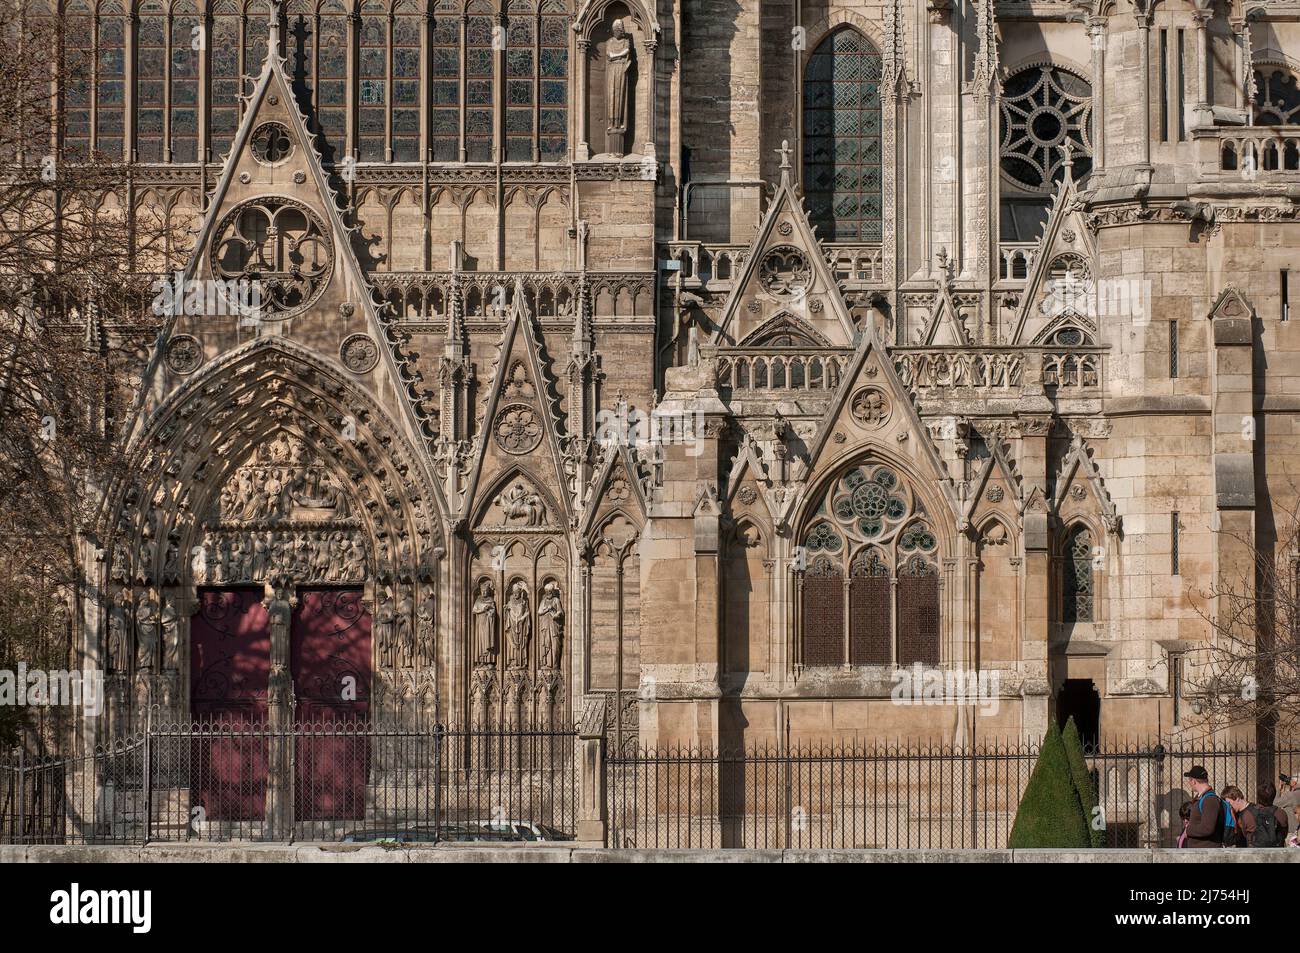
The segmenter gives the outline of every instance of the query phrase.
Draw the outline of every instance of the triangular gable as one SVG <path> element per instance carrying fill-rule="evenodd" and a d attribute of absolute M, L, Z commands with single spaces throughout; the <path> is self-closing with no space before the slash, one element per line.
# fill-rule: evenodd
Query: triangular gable
<path fill-rule="evenodd" d="M 952 480 L 913 401 L 912 395 L 899 378 L 889 355 L 879 342 L 873 322 L 866 322 L 860 343 L 818 426 L 817 431 L 809 445 L 809 474 L 815 471 L 852 395 L 864 387 L 863 369 L 874 354 L 876 374 L 871 383 L 889 394 L 894 408 L 903 415 L 904 425 L 900 433 L 906 431 L 913 456 L 918 455 L 928 462 L 943 496 L 948 501 L 955 519 L 961 518 L 961 506 Z"/>
<path fill-rule="evenodd" d="M 1013 494 L 1011 502 L 1018 514 L 1023 514 L 1025 502 L 1021 480 L 1010 459 L 1000 438 L 986 438 L 985 443 L 990 452 L 976 478 L 971 485 L 965 505 L 962 522 L 968 526 L 973 522 L 986 489 L 997 473 Z"/>
<path fill-rule="evenodd" d="M 415 445 L 427 447 L 434 435 L 423 424 L 426 415 L 418 408 L 413 388 L 400 385 L 412 376 L 403 372 L 380 317 L 374 290 L 356 258 L 351 241 L 354 228 L 343 222 L 337 196 L 324 170 L 322 158 L 286 72 L 286 59 L 280 55 L 280 2 L 271 0 L 267 54 L 202 219 L 190 256 L 180 274 L 183 286 L 210 273 L 206 261 L 219 222 L 234 206 L 261 193 L 258 182 L 237 180 L 250 158 L 250 144 L 255 129 L 267 120 L 283 123 L 298 148 L 281 167 L 292 169 L 300 191 L 284 191 L 285 197 L 296 198 L 308 182 L 314 187 L 315 208 L 331 231 L 335 263 L 328 283 L 337 282 L 342 275 L 356 293 L 346 296 L 350 306 L 361 305 L 353 330 L 366 330 L 378 344 L 379 357 L 389 380 L 403 393 L 401 419 Z M 175 311 L 165 316 L 126 423 L 125 437 L 135 439 L 148 417 L 147 405 L 172 337 L 178 330 L 194 323 L 194 316 Z M 433 473 L 429 472 L 442 513 L 447 513 L 446 503 Z M 194 333 L 211 327 L 212 322 L 201 317 Z M 324 360 L 338 362 L 337 354 L 321 354 Z M 308 308 L 303 316 L 319 313 L 319 309 Z M 240 319 L 233 315 L 228 318 L 232 326 Z"/>
<path fill-rule="evenodd" d="M 783 145 L 780 181 L 734 282 L 711 343 L 725 345 L 741 341 L 779 312 L 791 312 L 817 331 L 832 346 L 850 347 L 856 335 L 855 325 L 824 252 L 795 189 L 788 159 L 788 145 Z"/>
<path fill-rule="evenodd" d="M 1056 193 L 1044 232 L 1028 274 L 1010 343 L 1019 344 L 1036 337 L 1043 325 L 1051 320 L 1042 310 L 1043 301 L 1054 293 L 1048 286 L 1051 265 L 1060 255 L 1074 255 L 1088 263 L 1092 274 L 1096 275 L 1096 252 L 1091 231 L 1086 227 L 1071 170 L 1071 164 L 1068 160 L 1064 165 L 1065 175 Z"/>
<path fill-rule="evenodd" d="M 607 508 L 602 508 L 601 504 L 610 485 L 617 473 L 625 471 L 633 500 L 642 519 L 648 518 L 649 509 L 639 474 L 639 468 L 629 449 L 624 442 L 615 440 L 604 447 L 600 464 L 582 503 L 583 511 L 579 521 L 579 534 L 582 539 L 589 534 L 600 516 L 621 508 L 614 504 Z"/>
<path fill-rule="evenodd" d="M 1235 286 L 1228 286 L 1219 294 L 1209 312 L 1209 318 L 1213 320 L 1219 318 L 1251 318 L 1254 314 L 1254 308 L 1241 292 Z"/>
<path fill-rule="evenodd" d="M 1057 474 L 1054 497 L 1054 509 L 1059 515 L 1068 504 L 1072 486 L 1080 479 L 1090 489 L 1101 516 L 1109 532 L 1118 532 L 1119 523 L 1117 509 L 1106 488 L 1093 456 L 1082 437 L 1076 434 L 1072 438 L 1070 447 Z"/>
<path fill-rule="evenodd" d="M 548 447 L 566 525 L 575 504 L 566 474 L 564 449 L 561 439 L 562 417 L 554 381 L 547 372 L 540 342 L 534 331 L 532 313 L 529 309 L 522 283 L 517 280 L 495 365 L 490 376 L 490 383 L 483 403 L 467 490 L 463 498 L 461 518 L 468 519 L 474 508 L 477 490 L 487 460 L 496 456 L 491 440 L 498 411 L 513 369 L 521 363 L 534 393 L 533 397 L 540 412 L 542 434 L 540 442 Z M 503 460 L 503 470 L 512 465 Z M 536 455 L 529 455 L 528 460 L 536 460 Z"/>
<path fill-rule="evenodd" d="M 972 343 L 969 332 L 963 324 L 958 307 L 952 295 L 951 278 L 946 276 L 941 283 L 941 291 L 919 343 L 929 346 L 943 347 L 968 346 Z"/>

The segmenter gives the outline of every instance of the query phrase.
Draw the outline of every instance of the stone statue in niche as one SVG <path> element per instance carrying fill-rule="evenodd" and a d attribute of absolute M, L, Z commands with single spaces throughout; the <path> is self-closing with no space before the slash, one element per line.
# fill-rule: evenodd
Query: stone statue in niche
<path fill-rule="evenodd" d="M 160 621 L 158 600 L 150 593 L 140 604 L 137 611 L 137 626 L 136 667 L 138 671 L 152 671 L 156 661 Z"/>
<path fill-rule="evenodd" d="M 558 584 L 552 580 L 546 582 L 538 606 L 538 666 L 542 669 L 558 668 L 562 650 L 564 615 L 562 600 Z"/>
<path fill-rule="evenodd" d="M 627 33 L 622 19 L 615 19 L 612 24 L 611 35 L 606 44 L 606 95 L 607 113 L 606 152 L 620 157 L 626 154 L 626 140 L 631 87 L 630 74 L 634 53 L 631 37 Z"/>
<path fill-rule="evenodd" d="M 413 622 L 414 604 L 410 589 L 403 587 L 397 606 L 394 624 L 394 641 L 395 667 L 402 668 L 412 668 L 415 663 L 415 632 Z"/>
<path fill-rule="evenodd" d="M 291 594 L 291 588 L 282 580 L 277 580 L 274 585 L 268 582 L 264 586 L 264 597 L 262 601 L 267 613 L 271 644 L 270 649 L 272 659 L 282 659 L 288 656 L 291 623 L 293 610 L 299 600 Z"/>
<path fill-rule="evenodd" d="M 108 627 L 108 639 L 106 650 L 105 666 L 107 671 L 125 671 L 128 667 L 128 651 L 131 609 L 131 599 L 129 590 L 121 589 L 117 593 L 109 610 Z"/>
<path fill-rule="evenodd" d="M 178 671 L 179 640 L 178 631 L 178 615 L 175 603 L 175 598 L 164 593 L 162 597 L 159 622 L 161 642 L 162 666 L 163 670 L 169 672 Z"/>
<path fill-rule="evenodd" d="M 416 653 L 416 660 L 418 667 L 430 666 L 435 655 L 435 610 L 434 593 L 430 590 L 422 601 L 417 612 Z"/>
<path fill-rule="evenodd" d="M 522 580 L 513 583 L 507 605 L 505 622 L 509 643 L 508 668 L 526 668 L 528 661 L 528 647 L 531 636 L 531 621 L 527 588 Z"/>
<path fill-rule="evenodd" d="M 498 649 L 498 617 L 493 585 L 485 579 L 479 585 L 473 606 L 473 630 L 472 657 L 474 665 L 493 665 Z"/>

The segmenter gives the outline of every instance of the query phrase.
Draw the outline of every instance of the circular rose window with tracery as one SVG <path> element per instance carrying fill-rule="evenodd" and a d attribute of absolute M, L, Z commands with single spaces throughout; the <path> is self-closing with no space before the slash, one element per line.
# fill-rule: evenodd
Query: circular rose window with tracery
<path fill-rule="evenodd" d="M 1072 72 L 1057 66 L 1043 65 L 1021 70 L 1004 83 L 1001 104 L 1001 169 L 1004 174 L 1022 188 L 1037 192 L 1051 192 L 1062 178 L 1067 154 L 1071 155 L 1073 177 L 1079 181 L 1091 171 L 1091 137 L 1092 91 L 1088 81 Z"/>
<path fill-rule="evenodd" d="M 760 262 L 759 271 L 760 282 L 767 292 L 776 296 L 785 297 L 805 292 L 811 283 L 811 265 L 805 254 L 800 250 L 792 246 L 778 246 L 767 253 Z"/>
<path fill-rule="evenodd" d="M 919 502 L 894 469 L 886 465 L 859 465 L 848 470 L 830 486 L 804 536 L 804 543 L 810 563 L 820 556 L 830 556 L 835 561 L 843 561 L 862 552 L 862 547 L 869 544 L 875 554 L 893 552 L 895 566 L 915 556 L 930 560 L 937 554 L 938 541 Z"/>
<path fill-rule="evenodd" d="M 256 161 L 266 165 L 277 165 L 289 157 L 293 150 L 293 140 L 287 128 L 278 122 L 264 122 L 254 130 L 251 139 L 251 148 Z"/>
<path fill-rule="evenodd" d="M 230 211 L 218 224 L 210 258 L 213 272 L 217 278 L 233 281 L 245 280 L 253 284 L 261 320 L 278 320 L 290 317 L 311 305 L 324 290 L 333 269 L 333 250 L 324 221 L 303 203 L 283 197 L 267 197 L 248 201 Z"/>
<path fill-rule="evenodd" d="M 512 404 L 502 409 L 498 415 L 494 431 L 498 445 L 507 452 L 513 454 L 525 454 L 536 448 L 542 439 L 542 428 L 536 413 L 530 406 L 522 404 Z"/>

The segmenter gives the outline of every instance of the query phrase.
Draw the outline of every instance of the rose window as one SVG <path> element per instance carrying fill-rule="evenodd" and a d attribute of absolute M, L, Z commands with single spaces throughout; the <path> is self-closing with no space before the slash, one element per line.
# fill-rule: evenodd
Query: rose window
<path fill-rule="evenodd" d="M 280 320 L 303 311 L 319 297 L 328 282 L 333 266 L 333 250 L 324 223 L 318 215 L 304 204 L 288 198 L 268 197 L 248 201 L 229 212 L 218 225 L 210 259 L 214 276 L 227 280 L 245 280 L 251 283 L 261 319 Z"/>
<path fill-rule="evenodd" d="M 1001 105 L 1001 169 L 1019 187 L 1036 192 L 1051 192 L 1062 178 L 1067 154 L 1072 156 L 1073 176 L 1081 180 L 1091 170 L 1091 134 L 1092 94 L 1090 84 L 1078 75 L 1056 66 L 1046 65 L 1023 70 L 1004 83 Z"/>

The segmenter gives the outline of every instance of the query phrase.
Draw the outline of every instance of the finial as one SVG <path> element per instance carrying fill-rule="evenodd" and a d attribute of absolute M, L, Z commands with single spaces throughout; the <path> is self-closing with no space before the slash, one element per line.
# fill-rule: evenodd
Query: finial
<path fill-rule="evenodd" d="M 782 141 L 781 147 L 777 151 L 781 158 L 779 169 L 781 171 L 783 183 L 788 183 L 790 173 L 792 169 L 790 158 L 792 150 L 787 139 Z"/>

